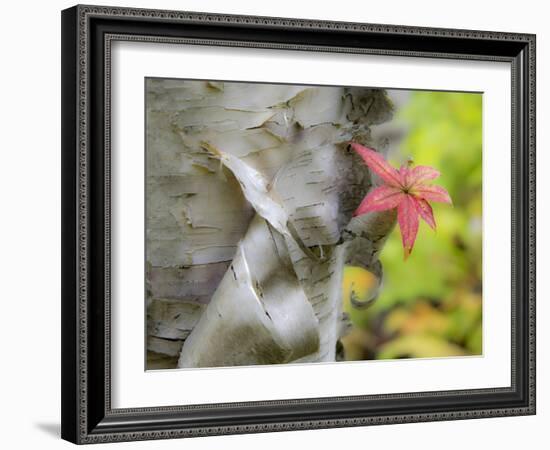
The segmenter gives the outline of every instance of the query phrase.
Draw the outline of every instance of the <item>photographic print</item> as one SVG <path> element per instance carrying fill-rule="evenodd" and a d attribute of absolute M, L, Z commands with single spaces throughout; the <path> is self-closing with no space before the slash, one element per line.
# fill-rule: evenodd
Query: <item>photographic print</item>
<path fill-rule="evenodd" d="M 536 414 L 535 232 L 536 38 L 534 34 L 97 6 L 80 4 L 62 11 L 62 175 L 61 436 L 78 444 L 529 415 Z"/>
<path fill-rule="evenodd" d="M 149 78 L 145 80 L 146 112 L 146 223 L 145 236 L 146 366 L 147 370 L 446 357 L 482 355 L 482 93 L 422 91 L 384 88 L 299 85 L 176 79 Z"/>

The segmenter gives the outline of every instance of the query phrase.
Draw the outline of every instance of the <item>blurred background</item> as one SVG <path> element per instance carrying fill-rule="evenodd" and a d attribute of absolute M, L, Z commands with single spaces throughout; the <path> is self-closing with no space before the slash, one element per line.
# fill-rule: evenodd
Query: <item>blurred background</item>
<path fill-rule="evenodd" d="M 400 233 L 397 226 L 392 233 L 381 255 L 384 271 L 384 279 L 379 298 L 374 305 L 364 310 L 345 304 L 344 309 L 349 314 L 353 326 L 351 332 L 342 339 L 346 360 L 410 358 L 479 355 L 482 351 L 482 95 L 473 93 L 410 91 L 388 91 L 396 106 L 395 119 L 378 131 L 389 135 L 388 159 L 397 168 L 410 157 L 416 165 L 429 165 L 439 170 L 442 176 L 434 182 L 445 187 L 451 195 L 454 206 L 432 203 L 438 231 L 431 230 L 422 220 L 414 249 L 408 260 L 404 261 Z"/>

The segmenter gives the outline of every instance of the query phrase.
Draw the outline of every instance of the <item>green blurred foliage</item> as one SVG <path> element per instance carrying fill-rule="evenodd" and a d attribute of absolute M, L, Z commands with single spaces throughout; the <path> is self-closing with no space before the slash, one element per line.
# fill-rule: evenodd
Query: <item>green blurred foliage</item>
<path fill-rule="evenodd" d="M 481 305 L 482 207 L 482 94 L 421 91 L 411 93 L 410 99 L 396 114 L 395 120 L 407 130 L 398 154 L 390 155 L 390 162 L 397 168 L 411 156 L 415 165 L 428 165 L 440 170 L 442 176 L 434 182 L 448 189 L 454 205 L 432 203 L 438 231 L 434 232 L 422 221 L 412 255 L 404 262 L 401 237 L 397 227 L 392 233 L 381 255 L 384 271 L 383 284 L 378 301 L 367 311 L 346 307 L 354 326 L 352 333 L 343 339 L 347 359 L 380 359 L 404 357 L 429 357 L 480 354 L 482 350 Z"/>

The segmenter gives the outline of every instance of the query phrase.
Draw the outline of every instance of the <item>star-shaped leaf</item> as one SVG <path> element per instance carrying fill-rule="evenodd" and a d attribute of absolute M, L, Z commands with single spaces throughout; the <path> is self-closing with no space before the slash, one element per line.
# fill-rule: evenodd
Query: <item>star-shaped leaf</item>
<path fill-rule="evenodd" d="M 360 155 L 370 170 L 382 180 L 383 184 L 371 190 L 361 202 L 354 215 L 360 215 L 372 212 L 397 208 L 397 218 L 401 233 L 405 259 L 409 256 L 412 251 L 417 235 L 419 224 L 419 217 L 423 219 L 432 229 L 436 230 L 436 223 L 429 201 L 453 204 L 447 190 L 439 186 L 429 184 L 425 182 L 438 178 L 441 174 L 435 169 L 428 166 L 421 166 L 411 167 L 404 165 L 397 169 L 390 165 L 381 154 L 372 149 L 356 143 L 350 143 L 351 147 Z"/>

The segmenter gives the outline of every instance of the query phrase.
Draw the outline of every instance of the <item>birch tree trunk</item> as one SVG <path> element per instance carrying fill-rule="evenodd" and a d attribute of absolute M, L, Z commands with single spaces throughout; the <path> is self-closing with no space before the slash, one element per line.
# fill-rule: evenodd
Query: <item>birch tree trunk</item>
<path fill-rule="evenodd" d="M 392 211 L 352 218 L 352 214 L 375 180 L 358 157 L 346 148 L 350 139 L 383 151 L 385 142 L 372 136 L 371 128 L 391 119 L 392 104 L 383 90 L 356 88 L 321 87 L 151 79 L 147 80 L 147 156 L 146 207 L 148 368 L 202 367 L 328 361 L 337 360 L 337 341 L 348 328 L 342 309 L 341 287 L 343 266 L 349 264 L 366 268 L 380 279 L 383 272 L 377 257 L 396 220 Z"/>

